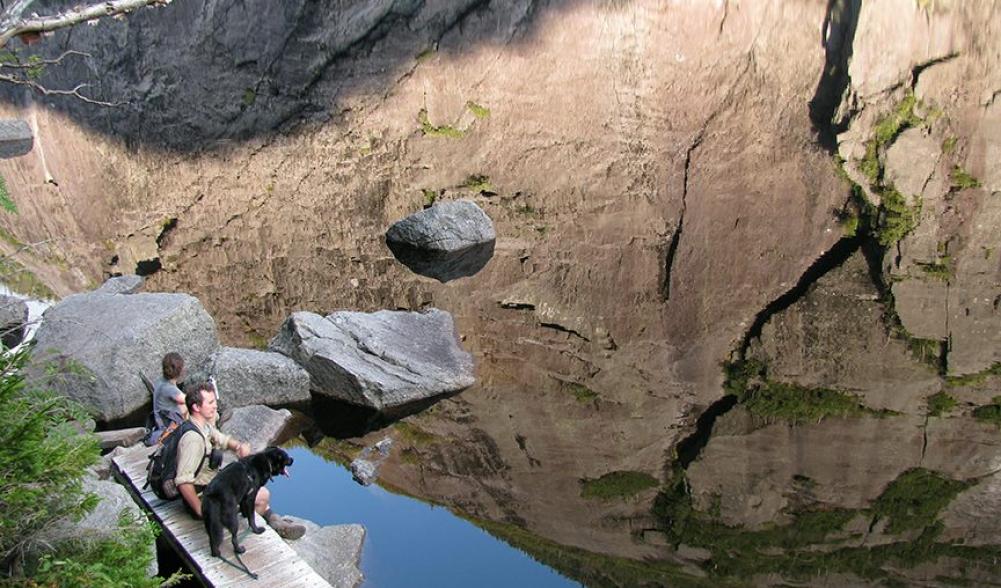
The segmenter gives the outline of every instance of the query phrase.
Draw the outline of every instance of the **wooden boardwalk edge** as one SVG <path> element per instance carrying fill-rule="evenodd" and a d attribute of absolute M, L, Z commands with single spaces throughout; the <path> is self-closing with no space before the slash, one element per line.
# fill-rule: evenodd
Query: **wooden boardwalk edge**
<path fill-rule="evenodd" d="M 155 520 L 162 530 L 162 536 L 185 562 L 202 584 L 211 587 L 257 587 L 274 586 L 311 588 L 332 586 L 320 576 L 269 526 L 259 521 L 266 531 L 258 536 L 251 532 L 244 519 L 241 523 L 240 541 L 247 551 L 240 557 L 250 570 L 259 576 L 256 580 L 241 569 L 210 555 L 208 539 L 203 522 L 187 514 L 180 500 L 164 501 L 156 497 L 151 490 L 142 488 L 146 481 L 146 467 L 151 449 L 140 445 L 127 450 L 112 460 L 114 475 L 125 487 L 136 503 Z M 233 553 L 228 530 L 220 550 L 227 560 L 239 566 Z"/>

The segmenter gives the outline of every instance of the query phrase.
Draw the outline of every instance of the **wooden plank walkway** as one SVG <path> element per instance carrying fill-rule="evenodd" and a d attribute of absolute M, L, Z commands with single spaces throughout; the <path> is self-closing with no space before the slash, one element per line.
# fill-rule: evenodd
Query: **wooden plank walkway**
<path fill-rule="evenodd" d="M 238 568 L 210 555 L 208 537 L 203 523 L 187 513 L 180 498 L 173 501 L 163 501 L 147 488 L 144 492 L 148 456 L 152 449 L 140 445 L 129 449 L 113 459 L 113 470 L 117 478 L 123 483 L 139 506 L 152 515 L 162 528 L 164 536 L 204 586 L 234 588 L 275 586 L 301 588 L 331 587 L 329 583 L 315 572 L 272 528 L 262 522 L 265 532 L 259 535 L 253 534 L 241 516 L 240 542 L 247 550 L 240 558 L 251 571 L 259 575 L 256 580 Z M 225 531 L 221 548 L 222 556 L 237 565 L 232 549 L 229 532 Z"/>

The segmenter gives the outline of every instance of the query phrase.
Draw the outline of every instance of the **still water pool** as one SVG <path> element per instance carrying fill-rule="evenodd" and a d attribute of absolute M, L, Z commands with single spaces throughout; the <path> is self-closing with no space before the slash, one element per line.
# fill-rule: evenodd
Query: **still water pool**
<path fill-rule="evenodd" d="M 440 588 L 477 586 L 484 587 L 530 586 L 537 588 L 580 586 L 444 508 L 392 493 L 376 485 L 364 487 L 354 481 L 349 471 L 339 464 L 328 462 L 302 447 L 288 449 L 295 461 L 291 478 L 278 477 L 271 484 L 274 511 L 309 519 L 320 525 L 360 523 L 367 531 L 361 562 L 366 588 L 383 588 L 432 586 Z"/>

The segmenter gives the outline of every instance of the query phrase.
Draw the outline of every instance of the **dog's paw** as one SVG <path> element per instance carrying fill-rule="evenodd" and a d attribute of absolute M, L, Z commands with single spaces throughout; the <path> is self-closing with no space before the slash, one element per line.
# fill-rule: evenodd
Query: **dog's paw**
<path fill-rule="evenodd" d="M 212 550 L 210 554 L 214 557 L 221 557 L 221 554 L 219 550 Z"/>
<path fill-rule="evenodd" d="M 234 552 L 238 554 L 241 554 L 246 552 L 246 548 L 243 546 L 237 546 L 234 548 Z"/>
<path fill-rule="evenodd" d="M 265 529 L 262 527 L 258 527 L 252 529 L 255 534 L 261 534 L 265 532 Z"/>

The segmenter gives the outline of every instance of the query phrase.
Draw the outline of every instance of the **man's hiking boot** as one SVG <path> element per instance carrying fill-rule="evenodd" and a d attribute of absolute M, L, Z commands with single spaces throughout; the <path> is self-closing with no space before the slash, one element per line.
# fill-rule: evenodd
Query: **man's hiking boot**
<path fill-rule="evenodd" d="M 274 529 L 281 538 L 288 540 L 297 540 L 304 536 L 306 530 L 305 526 L 301 524 L 272 513 L 267 519 L 267 523 Z"/>

